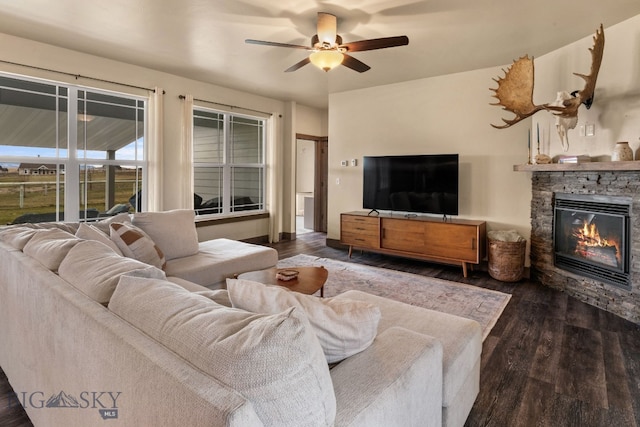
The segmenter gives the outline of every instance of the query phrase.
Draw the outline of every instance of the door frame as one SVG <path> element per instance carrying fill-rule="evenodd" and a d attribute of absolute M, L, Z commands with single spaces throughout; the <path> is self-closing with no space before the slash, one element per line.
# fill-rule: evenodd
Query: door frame
<path fill-rule="evenodd" d="M 327 216 L 328 194 L 328 137 L 322 137 L 296 133 L 296 144 L 298 139 L 313 141 L 315 146 L 314 171 L 314 231 L 327 233 Z"/>

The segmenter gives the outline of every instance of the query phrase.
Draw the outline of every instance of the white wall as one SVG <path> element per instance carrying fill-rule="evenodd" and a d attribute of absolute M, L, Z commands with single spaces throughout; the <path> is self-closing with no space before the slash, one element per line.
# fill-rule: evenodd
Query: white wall
<path fill-rule="evenodd" d="M 569 131 L 569 151 L 563 152 L 555 127 L 556 120 L 550 113 L 542 112 L 533 116 L 533 129 L 537 129 L 538 122 L 542 132 L 550 137 L 550 145 L 543 140 L 550 156 L 586 154 L 604 160 L 608 160 L 617 141 L 627 141 L 635 152 L 640 146 L 640 15 L 609 28 L 605 28 L 605 45 L 602 63 L 597 81 L 594 103 L 588 111 L 583 105 L 578 112 L 578 123 L 575 129 Z M 556 91 L 564 90 L 570 92 L 583 88 L 584 81 L 572 73 L 589 74 L 591 63 L 591 55 L 588 50 L 594 45 L 590 36 L 535 60 L 536 72 L 536 84 L 534 92 L 534 101 L 539 104 L 555 100 Z M 593 137 L 581 136 L 579 128 L 587 123 L 595 124 L 595 133 Z"/>
<path fill-rule="evenodd" d="M 529 220 L 530 183 L 528 176 L 512 172 L 513 165 L 527 161 L 527 130 L 524 126 L 501 130 L 493 129 L 489 124 L 498 122 L 499 109 L 488 105 L 492 100 L 489 88 L 497 69 L 488 69 L 330 95 L 329 120 L 331 124 L 329 135 L 329 195 L 328 238 L 339 239 L 339 212 L 362 209 L 362 156 L 375 155 L 460 153 L 460 217 L 488 220 L 491 228 L 514 228 L 528 236 Z M 358 167 L 341 167 L 340 160 L 358 159 Z"/>
<path fill-rule="evenodd" d="M 498 87 L 492 79 L 503 75 L 501 67 L 455 74 L 329 95 L 329 182 L 328 239 L 339 239 L 339 213 L 362 208 L 362 170 L 360 161 L 357 167 L 341 167 L 340 161 L 372 155 L 448 153 L 459 153 L 461 162 L 460 183 L 460 217 L 487 220 L 488 229 L 515 229 L 529 240 L 530 234 L 531 173 L 513 172 L 513 165 L 527 163 L 527 134 L 533 120 L 529 119 L 506 129 L 493 129 L 489 123 L 501 124 L 501 117 L 512 118 L 511 114 L 496 106 L 488 105 L 496 101 L 490 88 Z M 630 140 L 637 146 L 640 133 L 640 15 L 606 30 L 606 43 L 603 63 L 598 81 L 595 102 L 590 111 L 580 106 L 580 121 L 590 120 L 596 123 L 596 138 L 575 138 L 576 131 L 570 131 L 571 146 L 575 153 L 609 154 L 616 140 Z M 557 90 L 581 88 L 579 79 L 570 74 L 575 71 L 588 74 L 591 58 L 587 48 L 591 47 L 591 36 L 536 60 L 535 102 L 553 102 Z M 551 154 L 557 154 L 561 142 L 551 139 Z M 536 120 L 548 120 L 546 111 L 534 116 Z M 568 89 L 565 80 L 571 81 Z"/>
<path fill-rule="evenodd" d="M 328 125 L 327 118 L 328 114 L 327 110 L 322 110 L 305 106 L 300 104 L 296 104 L 296 133 L 320 137 L 328 136 Z"/>

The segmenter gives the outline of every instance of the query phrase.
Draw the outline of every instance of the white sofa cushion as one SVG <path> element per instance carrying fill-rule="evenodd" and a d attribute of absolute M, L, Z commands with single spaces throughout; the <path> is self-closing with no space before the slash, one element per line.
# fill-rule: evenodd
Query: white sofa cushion
<path fill-rule="evenodd" d="M 0 229 L 0 239 L 14 248 L 22 251 L 24 247 L 35 234 L 38 230 L 31 227 L 23 226 L 13 226 Z"/>
<path fill-rule="evenodd" d="M 126 274 L 152 278 L 164 279 L 165 275 L 162 270 L 136 260 L 118 255 L 109 247 L 97 241 L 87 240 L 79 243 L 70 251 L 60 265 L 58 273 L 60 277 L 96 301 L 102 304 L 108 303 L 121 276 Z"/>
<path fill-rule="evenodd" d="M 54 228 L 38 230 L 28 242 L 24 245 L 23 252 L 37 260 L 51 271 L 57 271 L 63 259 L 72 248 L 82 240 L 74 236 L 74 235 L 59 229 Z"/>
<path fill-rule="evenodd" d="M 199 243 L 199 251 L 196 255 L 167 261 L 165 271 L 168 276 L 175 276 L 205 286 L 209 286 L 221 283 L 227 278 L 233 277 L 233 275 L 249 271 L 265 269 L 275 266 L 278 260 L 278 254 L 275 249 L 264 246 L 223 238 L 218 238 Z"/>
<path fill-rule="evenodd" d="M 184 209 L 179 209 L 163 212 L 142 212 L 134 214 L 132 223 L 143 230 L 155 243 L 164 253 L 166 260 L 185 257 L 197 254 L 199 249 L 198 244 L 198 238 L 195 223 L 195 211 Z"/>
<path fill-rule="evenodd" d="M 93 225 L 88 224 L 84 223 L 80 223 L 77 231 L 75 234 L 76 237 L 87 240 L 95 240 L 100 242 L 108 246 L 115 252 L 119 255 L 123 256 L 122 252 L 115 243 L 115 242 L 110 239 L 108 235 L 101 231 Z"/>
<path fill-rule="evenodd" d="M 224 289 L 216 289 L 218 290 L 196 291 L 195 293 L 210 299 L 215 302 L 221 305 L 228 307 L 232 307 L 232 304 L 229 298 L 228 290 Z"/>
<path fill-rule="evenodd" d="M 336 408 L 335 398 L 328 368 L 321 349 L 304 315 L 296 307 L 275 315 L 259 315 L 220 305 L 205 297 L 192 293 L 177 285 L 167 281 L 122 277 L 109 304 L 110 310 L 181 356 L 198 368 L 238 391 L 250 401 L 265 426 L 333 426 Z"/>
<path fill-rule="evenodd" d="M 159 268 L 164 269 L 166 265 L 166 261 L 163 252 L 145 232 L 132 224 L 124 223 L 110 223 L 110 237 L 115 243 L 121 251 L 124 256 L 138 260 L 145 263 Z"/>
<path fill-rule="evenodd" d="M 298 307 L 304 311 L 319 340 L 328 363 L 335 363 L 362 351 L 371 345 L 377 334 L 378 323 L 380 319 L 380 310 L 375 305 L 360 301 L 344 299 L 322 298 L 291 291 L 283 287 L 277 286 L 268 286 L 254 281 L 238 279 L 227 279 L 227 286 L 229 298 L 233 306 L 255 313 L 275 314 L 292 307 Z"/>
<path fill-rule="evenodd" d="M 379 333 L 391 327 L 401 327 L 436 338 L 441 342 L 443 349 L 443 407 L 457 406 L 457 399 L 464 393 L 465 385 L 472 393 L 471 405 L 479 388 L 479 370 L 473 368 L 480 360 L 482 349 L 482 334 L 480 325 L 475 321 L 446 313 L 430 310 L 355 290 L 351 290 L 337 296 L 338 300 L 342 298 L 367 302 L 379 307 L 382 314 L 379 326 Z M 475 374 L 474 378 L 469 377 Z"/>

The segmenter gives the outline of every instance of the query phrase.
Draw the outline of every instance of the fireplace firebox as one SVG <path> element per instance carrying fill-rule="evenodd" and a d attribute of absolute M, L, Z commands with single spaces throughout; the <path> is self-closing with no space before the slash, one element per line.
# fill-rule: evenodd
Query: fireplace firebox
<path fill-rule="evenodd" d="M 590 278 L 630 290 L 629 254 L 631 226 L 630 219 L 632 199 L 628 197 L 555 193 L 554 200 L 554 214 L 553 231 L 554 261 L 556 267 Z"/>

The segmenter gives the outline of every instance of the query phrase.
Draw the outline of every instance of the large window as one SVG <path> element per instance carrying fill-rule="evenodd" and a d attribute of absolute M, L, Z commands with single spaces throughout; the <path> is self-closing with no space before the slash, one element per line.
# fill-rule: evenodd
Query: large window
<path fill-rule="evenodd" d="M 206 214 L 229 214 L 245 211 L 260 211 L 265 209 L 265 131 L 266 121 L 262 118 L 234 115 L 198 107 L 194 109 L 193 147 L 194 167 L 194 201 L 196 212 L 201 215 Z"/>
<path fill-rule="evenodd" d="M 142 189 L 146 173 L 144 149 L 146 99 L 68 85 L 15 77 L 0 74 L 0 224 L 12 223 L 88 219 L 111 215 L 120 212 L 143 208 L 140 198 L 135 197 Z"/>

